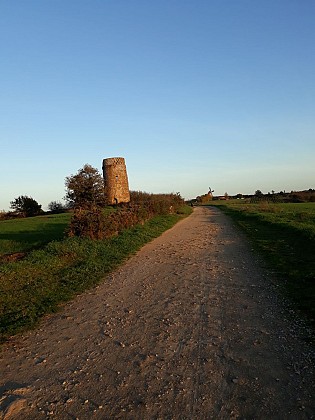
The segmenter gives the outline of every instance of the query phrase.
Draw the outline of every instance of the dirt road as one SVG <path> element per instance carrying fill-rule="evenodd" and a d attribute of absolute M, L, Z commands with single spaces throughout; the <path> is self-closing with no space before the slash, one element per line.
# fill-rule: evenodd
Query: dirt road
<path fill-rule="evenodd" d="M 299 323 L 292 322 L 285 306 L 277 296 L 267 272 L 260 265 L 245 239 L 217 209 L 197 208 L 194 213 L 145 247 L 95 289 L 79 297 L 65 306 L 61 312 L 45 319 L 39 329 L 12 341 L 3 347 L 0 357 L 1 369 L 0 395 L 2 418 L 27 419 L 253 419 L 312 419 L 315 415 L 312 397 L 314 390 L 313 353 L 306 343 L 301 340 Z"/>

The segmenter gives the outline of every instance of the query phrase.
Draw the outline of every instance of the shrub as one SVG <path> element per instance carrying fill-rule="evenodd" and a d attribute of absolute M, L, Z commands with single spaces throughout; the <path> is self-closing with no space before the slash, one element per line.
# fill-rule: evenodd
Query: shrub
<path fill-rule="evenodd" d="M 60 201 L 53 201 L 48 204 L 48 208 L 52 213 L 56 214 L 64 212 L 66 208 L 65 207 Z"/>
<path fill-rule="evenodd" d="M 69 236 L 76 236 L 87 237 L 93 239 L 101 239 L 113 236 L 124 230 L 132 227 L 138 224 L 143 224 L 156 215 L 164 215 L 172 213 L 177 213 L 183 205 L 184 201 L 179 194 L 151 194 L 140 192 L 131 192 L 131 203 L 120 206 L 113 212 L 106 216 L 102 208 L 95 206 L 91 209 L 77 208 L 75 210 L 67 232 Z"/>
<path fill-rule="evenodd" d="M 77 174 L 66 177 L 65 185 L 67 189 L 65 198 L 70 207 L 78 207 L 87 209 L 97 206 L 104 206 L 105 204 L 104 183 L 103 178 L 100 174 L 97 169 L 93 168 L 91 165 L 85 164 L 83 168 L 79 170 Z"/>
<path fill-rule="evenodd" d="M 27 217 L 34 216 L 38 215 L 43 212 L 41 208 L 41 204 L 40 206 L 37 201 L 30 197 L 26 196 L 20 196 L 14 200 L 10 202 L 11 208 L 21 215 Z"/>
<path fill-rule="evenodd" d="M 4 211 L 6 210 L 1 210 L 0 213 L 0 220 L 4 220 L 7 219 L 7 212 Z"/>
<path fill-rule="evenodd" d="M 137 191 L 130 191 L 130 201 L 132 205 L 139 205 L 147 210 L 154 215 L 163 214 L 176 213 L 179 209 L 184 203 L 183 199 L 179 193 L 163 194 L 151 194 L 143 192 Z"/>
<path fill-rule="evenodd" d="M 75 236 L 84 237 L 92 239 L 103 239 L 105 236 L 105 217 L 102 209 L 98 207 L 93 207 L 95 208 L 87 209 L 79 208 L 75 209 L 68 228 L 67 231 L 68 236 L 72 237 Z"/>

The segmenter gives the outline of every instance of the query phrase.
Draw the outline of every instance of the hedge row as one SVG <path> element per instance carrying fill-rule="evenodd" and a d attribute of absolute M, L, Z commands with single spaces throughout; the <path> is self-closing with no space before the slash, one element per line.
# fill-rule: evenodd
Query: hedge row
<path fill-rule="evenodd" d="M 79 208 L 75 209 L 67 232 L 69 236 L 73 236 L 86 237 L 92 239 L 102 239 L 111 237 L 126 229 L 130 228 L 138 224 L 143 224 L 154 216 L 175 213 L 183 206 L 184 201 L 179 194 L 151 194 L 140 192 L 131 192 L 131 199 L 130 203 L 117 207 L 114 211 L 109 214 L 105 214 L 103 208 L 95 207 L 88 209 Z"/>

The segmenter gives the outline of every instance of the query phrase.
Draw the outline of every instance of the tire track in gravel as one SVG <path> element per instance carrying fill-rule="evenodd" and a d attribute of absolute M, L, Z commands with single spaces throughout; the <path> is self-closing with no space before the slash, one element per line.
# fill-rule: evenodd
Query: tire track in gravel
<path fill-rule="evenodd" d="M 218 210 L 210 208 L 196 208 L 193 214 L 147 245 L 94 289 L 79 296 L 72 302 L 64 306 L 60 313 L 47 317 L 37 330 L 15 338 L 2 347 L 0 357 L 1 368 L 0 387 L 0 418 L 5 419 L 173 419 L 314 419 L 314 350 L 303 339 L 303 324 L 292 316 L 273 285 L 272 278 L 253 254 L 246 240 Z"/>

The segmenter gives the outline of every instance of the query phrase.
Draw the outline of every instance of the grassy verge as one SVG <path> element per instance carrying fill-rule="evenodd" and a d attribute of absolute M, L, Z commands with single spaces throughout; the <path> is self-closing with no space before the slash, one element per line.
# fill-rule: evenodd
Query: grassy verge
<path fill-rule="evenodd" d="M 315 291 L 315 204 L 275 204 L 271 205 L 265 204 L 232 204 L 219 204 L 218 207 L 228 215 L 245 231 L 258 251 L 262 254 L 266 261 L 276 274 L 279 279 L 281 288 L 294 304 L 297 309 L 303 313 L 311 324 L 315 327 L 315 307 L 314 303 Z"/>
<path fill-rule="evenodd" d="M 69 300 L 77 294 L 99 283 L 103 277 L 120 264 L 129 256 L 139 250 L 142 246 L 168 229 L 191 212 L 191 208 L 185 207 L 180 214 L 166 215 L 155 217 L 143 225 L 139 225 L 124 231 L 116 237 L 99 241 L 77 238 L 68 238 L 61 241 L 55 241 L 51 242 L 41 249 L 32 251 L 22 260 L 18 262 L 5 263 L 0 265 L 0 341 L 6 340 L 9 336 L 34 326 L 44 314 L 56 311 L 60 303 Z"/>

